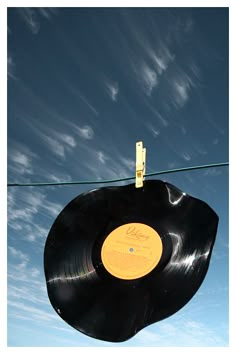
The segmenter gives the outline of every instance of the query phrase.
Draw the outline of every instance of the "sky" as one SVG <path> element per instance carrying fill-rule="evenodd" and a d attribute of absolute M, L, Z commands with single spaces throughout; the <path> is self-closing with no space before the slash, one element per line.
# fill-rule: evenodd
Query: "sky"
<path fill-rule="evenodd" d="M 98 181 L 133 176 L 135 172 L 135 142 L 142 140 L 147 150 L 146 173 L 151 172 L 228 161 L 228 112 L 228 8 L 9 8 L 7 25 L 8 63 L 7 143 L 8 155 L 8 183 L 50 182 L 87 180 Z M 179 347 L 225 347 L 229 345 L 228 330 L 228 254 L 229 250 L 228 229 L 228 166 L 194 171 L 175 173 L 151 177 L 169 182 L 187 193 L 208 203 L 219 216 L 219 226 L 208 273 L 201 287 L 188 304 L 171 317 L 146 327 L 128 341 L 114 344 L 91 338 L 77 331 L 62 320 L 54 311 L 47 296 L 43 265 L 43 255 L 46 238 L 56 217 L 66 204 L 81 193 L 104 185 L 90 185 L 35 187 L 8 187 L 8 347 L 65 347 Z M 119 182 L 123 185 L 132 182 Z"/>

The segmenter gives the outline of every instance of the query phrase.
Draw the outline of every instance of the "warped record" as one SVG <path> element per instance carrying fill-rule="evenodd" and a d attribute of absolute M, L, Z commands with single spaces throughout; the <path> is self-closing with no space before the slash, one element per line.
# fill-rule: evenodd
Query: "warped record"
<path fill-rule="evenodd" d="M 134 183 L 124 186 L 99 188 L 77 196 L 60 213 L 53 224 L 47 238 L 44 253 L 44 267 L 48 294 L 51 304 L 60 317 L 77 330 L 93 338 L 111 342 L 125 341 L 147 326 L 170 316 L 182 308 L 194 295 L 203 281 L 208 268 L 216 235 L 218 220 L 217 214 L 204 202 L 188 195 L 169 183 L 158 180 L 144 181 L 144 188 L 135 188 Z"/>

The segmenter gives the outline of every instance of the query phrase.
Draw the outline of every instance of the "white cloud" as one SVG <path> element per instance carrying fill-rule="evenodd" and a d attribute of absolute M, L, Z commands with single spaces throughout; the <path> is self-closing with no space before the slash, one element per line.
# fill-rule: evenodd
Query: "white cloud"
<path fill-rule="evenodd" d="M 54 134 L 59 138 L 57 139 L 59 139 L 63 142 L 69 146 L 73 148 L 76 147 L 77 144 L 74 138 L 71 136 L 67 134 L 57 133 Z"/>
<path fill-rule="evenodd" d="M 54 8 L 44 8 L 42 7 L 37 9 L 40 14 L 44 17 L 49 20 L 51 19 L 52 15 L 57 15 L 58 13 L 58 9 Z"/>
<path fill-rule="evenodd" d="M 8 313 L 9 317 L 26 319 L 30 319 L 39 324 L 47 322 L 52 324 L 59 319 L 54 312 L 48 311 L 49 307 L 49 302 L 44 277 L 40 268 L 35 265 L 35 261 L 27 256 L 20 250 L 18 250 L 13 247 L 9 247 L 10 255 L 8 259 Z M 25 260 L 24 268 L 19 263 L 15 263 L 16 257 L 21 263 Z"/>
<path fill-rule="evenodd" d="M 21 175 L 28 174 L 33 174 L 33 172 L 31 164 L 31 159 L 25 154 L 19 151 L 15 151 L 9 154 L 9 158 L 13 163 L 15 165 L 10 164 L 9 167 L 12 170 L 16 173 Z"/>
<path fill-rule="evenodd" d="M 15 72 L 16 65 L 11 55 L 10 54 L 7 58 L 7 72 L 8 78 L 15 79 L 16 79 Z"/>
<path fill-rule="evenodd" d="M 46 134 L 40 133 L 40 134 L 43 139 L 43 140 L 54 154 L 62 158 L 65 158 L 65 147 L 60 142 L 55 139 L 48 136 Z"/>
<path fill-rule="evenodd" d="M 131 66 L 133 71 L 135 75 L 135 78 L 138 82 L 141 88 L 147 96 L 151 96 L 151 95 L 153 91 L 157 86 L 159 82 L 157 73 L 153 66 L 148 65 L 144 60 L 138 61 L 135 57 L 131 62 Z"/>
<path fill-rule="evenodd" d="M 89 101 L 88 98 L 86 98 L 84 94 L 82 94 L 78 88 L 74 86 L 69 82 L 67 82 L 63 81 L 66 87 L 69 91 L 76 99 L 77 100 L 82 100 L 89 109 L 97 116 L 99 115 L 99 113 L 95 108 Z"/>
<path fill-rule="evenodd" d="M 185 22 L 184 27 L 184 32 L 188 33 L 192 32 L 192 31 L 194 27 L 194 22 L 192 18 L 190 17 L 188 17 Z"/>
<path fill-rule="evenodd" d="M 140 74 L 142 82 L 142 84 L 146 94 L 149 96 L 151 95 L 153 90 L 158 84 L 158 80 L 156 72 L 152 69 L 145 63 L 144 62 L 140 69 Z"/>
<path fill-rule="evenodd" d="M 53 313 L 51 314 L 46 311 L 30 305 L 26 305 L 22 302 L 17 302 L 10 300 L 9 299 L 8 304 L 12 307 L 14 307 L 18 309 L 19 311 L 28 313 L 31 316 L 37 320 L 40 319 L 38 320 L 52 321 L 50 320 L 57 321 L 58 319 L 58 317 Z"/>
<path fill-rule="evenodd" d="M 40 270 L 34 267 L 31 269 L 31 275 L 33 278 L 37 278 L 40 274 Z"/>
<path fill-rule="evenodd" d="M 86 144 L 81 144 L 81 153 L 84 157 L 82 165 L 83 176 L 80 178 L 92 180 L 113 179 L 121 178 L 130 177 L 130 170 L 133 176 L 135 173 L 135 162 L 132 160 L 122 156 L 118 150 L 106 151 L 105 149 L 106 145 L 104 143 L 101 150 L 101 146 L 93 146 Z M 109 164 L 105 162 L 109 160 Z"/>
<path fill-rule="evenodd" d="M 24 167 L 27 168 L 29 167 L 29 159 L 26 155 L 21 153 L 22 152 L 17 151 L 14 153 L 16 154 L 11 157 L 12 161 L 18 163 Z"/>
<path fill-rule="evenodd" d="M 72 179 L 70 175 L 59 172 L 58 173 L 54 172 L 55 173 L 46 173 L 47 180 L 53 182 L 57 183 L 64 182 L 70 182 Z M 44 174 L 45 176 L 45 173 Z"/>
<path fill-rule="evenodd" d="M 121 156 L 120 159 L 122 163 L 123 164 L 124 164 L 127 169 L 128 167 L 128 170 L 132 171 L 134 175 L 136 167 L 136 161 L 132 160 L 132 159 Z"/>
<path fill-rule="evenodd" d="M 22 250 L 19 250 L 14 247 L 8 246 L 9 253 L 9 257 L 10 255 L 14 261 L 14 265 L 12 267 L 16 269 L 21 272 L 23 270 L 26 268 L 29 261 L 29 256 L 21 251 Z"/>
<path fill-rule="evenodd" d="M 39 107 L 41 114 L 45 116 L 44 123 L 40 120 L 37 119 L 32 116 L 28 116 L 22 117 L 23 122 L 27 125 L 36 136 L 40 138 L 41 142 L 42 143 L 53 152 L 53 154 L 62 159 L 65 159 L 66 155 L 66 152 L 71 151 L 76 145 L 76 141 L 72 134 L 68 134 L 65 128 L 65 126 L 71 130 L 71 125 L 64 117 L 60 115 L 53 109 L 42 101 L 39 96 L 35 95 L 32 90 L 28 87 L 22 82 L 20 82 L 21 88 L 25 96 L 27 96 L 31 103 L 36 105 Z M 61 123 L 62 128 L 61 131 L 56 131 L 51 127 L 49 125 L 51 121 L 57 121 L 57 123 Z M 22 144 L 17 144 L 21 146 L 20 147 L 19 151 L 25 151 L 21 147 Z M 16 145 L 14 141 L 10 143 L 10 148 L 13 144 Z M 32 155 L 29 157 L 35 157 L 36 153 L 34 156 Z M 37 164 L 37 172 L 39 168 Z M 36 157 L 39 158 L 39 156 Z"/>
<path fill-rule="evenodd" d="M 185 161 L 190 161 L 191 160 L 191 156 L 188 154 L 190 153 L 184 152 L 182 153 L 182 157 L 183 157 Z"/>
<path fill-rule="evenodd" d="M 144 102 L 151 111 L 156 118 L 157 118 L 159 123 L 164 127 L 167 127 L 169 124 L 168 120 L 154 107 L 149 103 L 151 102 L 147 102 L 149 101 L 145 99 Z"/>
<path fill-rule="evenodd" d="M 109 161 L 109 158 L 104 152 L 100 151 L 97 152 L 98 160 L 103 164 L 105 164 L 108 159 Z"/>
<path fill-rule="evenodd" d="M 170 49 L 168 48 L 167 44 L 158 38 L 152 45 L 148 39 L 143 37 L 139 35 L 135 37 L 143 49 L 144 57 L 140 61 L 136 58 L 139 57 L 133 52 L 130 57 L 130 61 L 131 67 L 135 74 L 136 78 L 141 85 L 141 87 L 147 96 L 151 96 L 154 90 L 159 84 L 162 78 L 162 75 L 168 70 L 169 66 L 175 59 L 175 55 L 171 53 Z"/>
<path fill-rule="evenodd" d="M 66 152 L 70 151 L 74 148 L 75 148 L 77 144 L 75 138 L 72 136 L 68 134 L 52 131 L 49 128 L 50 135 L 47 133 L 42 133 L 44 132 L 38 130 L 37 134 L 41 137 L 43 141 L 49 148 L 53 153 L 54 154 L 63 159 L 65 159 L 66 155 Z"/>
<path fill-rule="evenodd" d="M 147 52 L 151 59 L 154 65 L 159 76 L 161 76 L 168 68 L 170 63 L 174 61 L 175 60 L 175 56 L 171 53 L 167 46 L 162 42 L 163 43 L 160 43 L 158 48 L 155 50 L 152 48 L 151 47 L 147 48 Z"/>
<path fill-rule="evenodd" d="M 10 255 L 17 259 L 21 261 L 24 260 L 22 261 L 27 261 L 28 263 L 29 258 L 27 254 L 23 253 L 21 250 L 17 250 L 17 249 L 11 246 L 8 246 L 8 249 L 10 253 Z"/>
<path fill-rule="evenodd" d="M 183 72 L 179 77 L 174 78 L 172 82 L 172 86 L 173 98 L 174 103 L 178 108 L 182 108 L 187 102 L 189 100 L 189 96 L 192 88 L 194 84 L 192 80 L 187 74 Z"/>
<path fill-rule="evenodd" d="M 41 204 L 41 208 L 45 210 L 53 217 L 55 217 L 62 211 L 63 207 L 63 206 L 57 203 L 53 202 L 47 200 L 42 206 Z"/>
<path fill-rule="evenodd" d="M 8 192 L 8 222 L 9 226 L 14 228 L 15 223 L 19 221 L 26 222 L 32 221 L 34 215 L 37 214 L 39 206 L 44 202 L 44 197 L 41 193 L 35 192 L 31 190 L 23 191 L 18 191 L 14 193 L 14 190 L 10 189 Z M 17 197 L 16 195 L 17 192 Z"/>
<path fill-rule="evenodd" d="M 51 20 L 52 15 L 56 15 L 58 12 L 58 10 L 53 8 L 32 8 L 20 7 L 22 8 L 17 8 L 18 13 L 21 18 L 33 34 L 38 34 L 38 33 L 40 29 L 40 21 L 43 17 L 44 19 Z"/>
<path fill-rule="evenodd" d="M 41 241 L 46 238 L 49 230 L 49 225 L 47 229 L 46 225 L 42 225 L 37 222 L 37 217 L 40 213 L 41 216 L 47 217 L 47 221 L 51 218 L 55 218 L 63 208 L 61 204 L 51 201 L 46 198 L 46 195 L 41 192 L 35 191 L 35 189 L 28 187 L 30 189 L 20 190 L 14 190 L 12 189 L 8 191 L 8 226 L 15 231 L 19 231 L 23 239 L 32 242 L 37 241 L 37 242 Z"/>
<path fill-rule="evenodd" d="M 25 145 L 13 142 L 10 142 L 10 146 L 8 150 L 8 161 L 9 159 L 8 167 L 9 171 L 10 171 L 16 175 L 18 175 L 17 177 L 25 175 L 32 175 L 33 173 L 33 167 L 32 167 L 34 159 L 38 159 L 38 156 L 34 153 L 27 147 Z"/>
<path fill-rule="evenodd" d="M 149 124 L 151 123 L 147 124 L 147 127 L 152 134 L 154 138 L 155 138 L 160 135 L 160 130 L 156 128 L 151 124 Z"/>
<path fill-rule="evenodd" d="M 173 84 L 176 92 L 176 98 L 177 102 L 181 105 L 183 105 L 188 98 L 188 91 L 189 85 L 188 85 L 184 82 L 179 82 L 175 81 Z"/>
<path fill-rule="evenodd" d="M 206 176 L 217 176 L 222 174 L 222 170 L 217 168 L 211 168 L 207 169 L 206 171 L 204 171 L 203 175 Z"/>
<path fill-rule="evenodd" d="M 89 140 L 93 139 L 94 135 L 94 132 L 91 126 L 87 125 L 82 126 L 82 127 L 75 125 L 74 125 L 76 130 L 81 137 L 85 139 Z"/>
<path fill-rule="evenodd" d="M 41 269 L 35 263 L 35 258 L 31 251 L 31 258 L 21 250 L 11 246 L 9 246 L 8 269 L 8 316 L 15 318 L 22 318 L 22 320 L 29 318 L 34 321 L 34 323 L 41 321 L 44 315 L 46 321 L 52 321 L 56 319 L 56 316 L 50 315 L 46 309 L 44 312 L 43 306 L 48 306 L 49 304 L 44 277 Z M 24 245 L 23 241 L 20 245 Z"/>
<path fill-rule="evenodd" d="M 21 288 L 23 292 L 25 288 L 26 289 L 34 289 L 36 290 L 36 294 L 38 294 L 38 298 L 46 293 L 46 288 L 41 287 L 44 283 L 42 282 L 44 278 L 38 277 L 33 277 L 34 271 L 35 273 L 36 268 L 34 265 L 32 268 L 32 264 L 33 260 L 31 259 L 26 260 L 25 263 L 24 267 L 19 267 L 19 263 L 14 263 L 14 262 L 9 256 L 8 263 L 8 270 L 9 288 L 13 288 L 16 287 Z M 33 290 L 32 293 L 33 295 Z"/>
<path fill-rule="evenodd" d="M 21 7 L 23 8 L 18 8 L 19 15 L 34 35 L 38 33 L 40 28 L 40 24 L 37 18 L 37 11 L 31 8 L 25 8 Z"/>
<path fill-rule="evenodd" d="M 117 82 L 112 82 L 107 80 L 105 83 L 107 92 L 110 97 L 113 101 L 117 101 L 117 99 L 119 91 L 119 86 Z"/>
<path fill-rule="evenodd" d="M 144 337 L 145 335 L 150 339 L 146 343 L 151 346 L 161 346 L 159 347 L 168 346 L 173 346 L 177 347 L 181 346 L 186 347 L 194 347 L 223 346 L 227 345 L 224 339 L 214 327 L 206 325 L 207 321 L 202 322 L 202 321 L 186 318 L 188 317 L 181 317 L 177 315 L 177 319 L 173 318 L 163 321 L 159 322 L 148 329 L 146 334 L 146 329 L 140 332 L 140 339 L 137 335 L 137 339 L 143 341 L 142 334 L 144 331 Z"/>
<path fill-rule="evenodd" d="M 168 164 L 168 168 L 171 169 L 175 168 L 176 164 L 175 162 L 169 162 Z"/>
<path fill-rule="evenodd" d="M 145 344 L 151 346 L 158 346 L 159 341 L 161 340 L 161 336 L 157 333 L 159 332 L 149 329 L 145 328 L 142 330 L 136 335 L 135 340 L 136 341 L 141 344 L 143 345 Z"/>
<path fill-rule="evenodd" d="M 162 75 L 162 72 L 166 70 L 168 66 L 166 61 L 165 61 L 163 57 L 158 57 L 157 55 L 153 54 L 153 60 L 154 62 L 157 66 L 157 70 L 158 74 Z"/>

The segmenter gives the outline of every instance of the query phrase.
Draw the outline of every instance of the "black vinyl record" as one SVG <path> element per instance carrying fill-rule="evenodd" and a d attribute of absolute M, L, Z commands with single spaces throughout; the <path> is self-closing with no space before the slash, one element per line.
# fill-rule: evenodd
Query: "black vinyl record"
<path fill-rule="evenodd" d="M 44 254 L 44 265 L 48 296 L 53 307 L 61 318 L 80 332 L 97 339 L 113 342 L 120 342 L 129 339 L 146 326 L 166 318 L 181 309 L 195 294 L 205 277 L 209 264 L 218 224 L 218 215 L 204 202 L 188 195 L 169 183 L 158 180 L 144 181 L 144 188 L 135 188 L 134 184 L 116 187 L 106 187 L 90 191 L 80 195 L 71 201 L 57 217 L 50 231 L 46 242 Z"/>

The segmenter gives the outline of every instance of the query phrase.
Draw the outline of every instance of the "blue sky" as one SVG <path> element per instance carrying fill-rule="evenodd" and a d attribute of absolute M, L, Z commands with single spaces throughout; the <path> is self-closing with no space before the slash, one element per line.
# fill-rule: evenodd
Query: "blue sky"
<path fill-rule="evenodd" d="M 8 12 L 8 182 L 47 182 L 83 180 L 98 180 L 132 176 L 135 172 L 135 142 L 142 139 L 147 150 L 147 173 L 167 169 L 228 161 L 228 10 L 224 8 L 168 8 L 113 9 L 79 8 L 70 9 L 62 8 L 10 8 Z M 178 346 L 228 346 L 228 167 L 223 167 L 159 176 L 184 191 L 208 203 L 219 214 L 219 224 L 216 241 L 208 273 L 201 287 L 192 300 L 181 310 L 167 319 L 145 328 L 127 342 L 114 344 L 93 339 L 73 329 L 54 312 L 47 297 L 43 269 L 43 249 L 48 232 L 57 215 L 69 201 L 79 194 L 98 186 L 30 187 L 8 188 L 8 346 L 112 346 L 155 347 Z"/>

